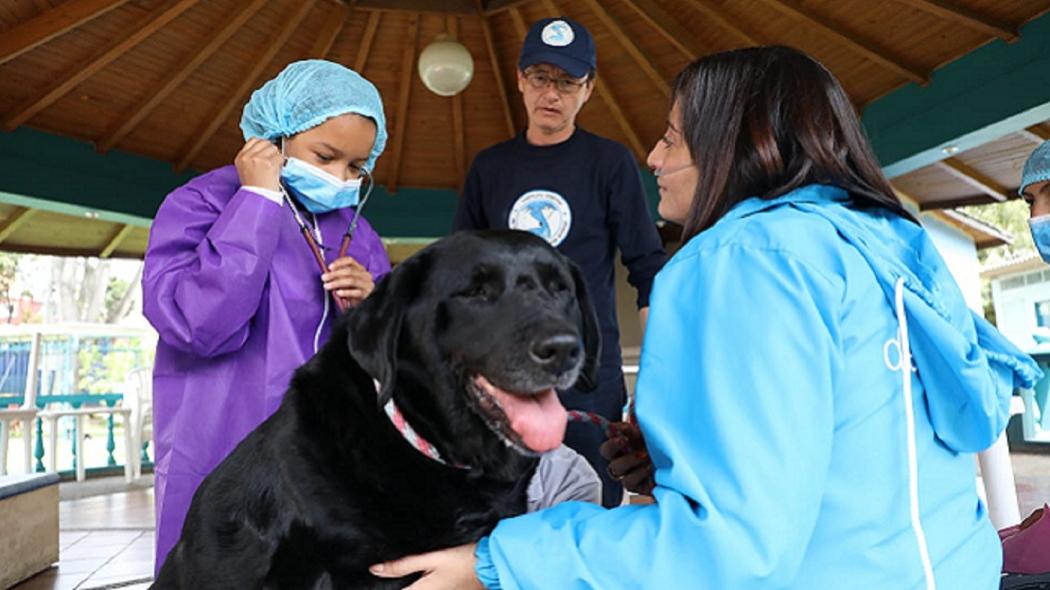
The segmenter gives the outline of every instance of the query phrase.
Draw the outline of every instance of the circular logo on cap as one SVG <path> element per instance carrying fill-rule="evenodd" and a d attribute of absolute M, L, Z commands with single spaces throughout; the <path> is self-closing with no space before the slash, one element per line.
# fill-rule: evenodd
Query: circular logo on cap
<path fill-rule="evenodd" d="M 571 227 L 572 217 L 571 209 L 565 199 L 559 194 L 546 190 L 532 190 L 521 195 L 513 205 L 508 220 L 508 225 L 510 229 L 527 231 L 542 238 L 555 247 L 564 241 Z"/>
<path fill-rule="evenodd" d="M 563 20 L 555 20 L 545 26 L 540 37 L 545 44 L 556 47 L 563 47 L 572 43 L 574 39 L 574 33 L 571 26 Z"/>

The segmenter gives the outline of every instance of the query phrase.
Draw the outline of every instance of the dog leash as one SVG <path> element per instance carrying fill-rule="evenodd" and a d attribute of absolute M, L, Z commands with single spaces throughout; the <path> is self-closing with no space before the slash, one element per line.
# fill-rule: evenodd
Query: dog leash
<path fill-rule="evenodd" d="M 614 434 L 614 428 L 611 422 L 602 416 L 592 412 L 581 411 L 577 410 L 569 410 L 567 413 L 569 422 L 587 423 L 595 425 L 600 428 L 608 439 Z"/>

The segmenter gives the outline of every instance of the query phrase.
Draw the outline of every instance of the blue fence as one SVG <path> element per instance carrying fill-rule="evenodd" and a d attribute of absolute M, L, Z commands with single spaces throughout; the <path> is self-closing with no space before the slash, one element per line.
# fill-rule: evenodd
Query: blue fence
<path fill-rule="evenodd" d="M 42 331 L 36 383 L 36 407 L 41 410 L 81 409 L 95 407 L 113 407 L 123 402 L 125 377 L 132 370 L 151 366 L 155 335 L 148 331 L 105 326 L 25 326 L 20 329 L 0 331 L 0 407 L 18 406 L 23 403 L 29 373 L 32 333 L 34 329 Z M 83 453 L 88 459 L 77 457 L 75 443 L 77 439 L 77 421 L 71 416 L 59 417 L 55 425 L 60 448 L 70 449 L 70 453 L 58 452 L 55 458 L 46 457 L 48 445 L 44 444 L 44 421 L 37 417 L 33 433 L 21 433 L 23 438 L 30 434 L 34 439 L 35 471 L 45 471 L 45 460 L 53 464 L 60 473 L 75 472 L 78 461 L 83 460 L 88 471 L 111 470 L 117 467 L 113 413 L 105 417 L 105 458 L 91 463 L 90 457 L 99 455 L 96 440 L 90 442 L 95 453 Z M 147 466 L 151 464 L 146 440 L 136 458 Z"/>

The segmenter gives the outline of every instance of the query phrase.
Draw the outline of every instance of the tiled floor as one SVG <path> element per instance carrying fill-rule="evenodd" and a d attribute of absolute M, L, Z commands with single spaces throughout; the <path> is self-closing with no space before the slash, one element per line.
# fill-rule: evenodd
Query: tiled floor
<path fill-rule="evenodd" d="M 119 589 L 137 590 L 147 588 L 152 575 L 152 565 L 154 550 L 153 489 L 147 488 L 66 500 L 60 502 L 60 562 L 54 567 L 17 586 L 12 590 L 82 590 Z M 1050 501 L 1050 454 L 1013 453 L 1011 457 L 1015 472 L 1021 515 L 1025 516 Z M 76 488 L 62 491 L 63 497 L 75 497 L 80 494 Z"/>
<path fill-rule="evenodd" d="M 15 587 L 15 590 L 59 590 L 116 588 L 132 590 L 146 589 L 152 577 L 154 549 L 153 500 L 152 488 L 129 491 L 60 502 L 60 561 L 56 566 Z"/>

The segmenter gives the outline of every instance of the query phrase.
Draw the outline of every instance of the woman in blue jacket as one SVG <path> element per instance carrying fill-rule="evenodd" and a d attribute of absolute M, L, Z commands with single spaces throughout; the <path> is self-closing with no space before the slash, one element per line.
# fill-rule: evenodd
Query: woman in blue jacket
<path fill-rule="evenodd" d="M 683 246 L 656 277 L 637 387 L 637 418 L 654 468 L 655 504 L 606 510 L 574 502 L 505 521 L 480 543 L 380 565 L 378 576 L 425 572 L 412 588 L 595 589 L 643 588 L 722 589 L 997 589 L 1001 557 L 998 538 L 976 493 L 973 453 L 993 444 L 1006 424 L 1011 389 L 1037 379 L 1037 367 L 970 310 L 922 226 L 904 209 L 877 165 L 846 95 L 831 73 L 804 53 L 778 46 L 723 52 L 694 62 L 677 77 L 667 132 L 650 154 L 649 163 L 659 179 L 661 216 L 684 225 Z"/>

